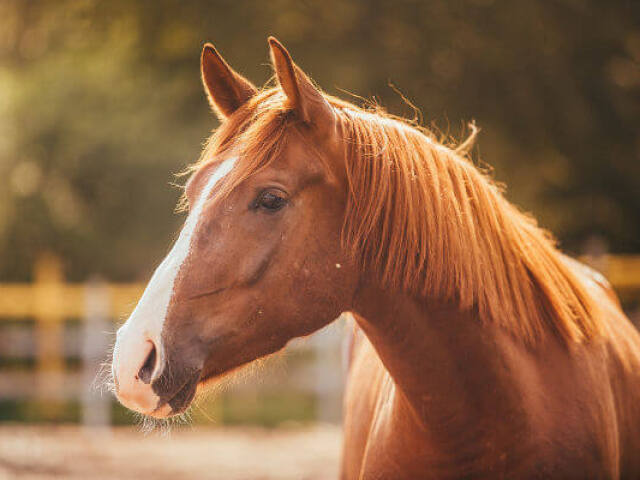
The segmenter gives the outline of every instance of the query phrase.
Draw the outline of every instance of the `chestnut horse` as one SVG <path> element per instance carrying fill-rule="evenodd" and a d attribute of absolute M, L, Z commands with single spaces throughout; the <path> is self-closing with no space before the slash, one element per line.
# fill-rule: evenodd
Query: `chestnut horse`
<path fill-rule="evenodd" d="M 184 412 L 200 385 L 282 348 L 290 339 L 311 334 L 347 311 L 355 317 L 345 406 L 342 475 L 343 479 L 434 478 L 640 478 L 640 339 L 604 278 L 559 252 L 548 234 L 506 200 L 499 187 L 473 165 L 462 148 L 452 149 L 437 141 L 430 132 L 376 109 L 363 109 L 320 92 L 277 40 L 268 39 L 277 86 L 259 90 L 229 66 L 209 43 L 202 52 L 201 71 L 206 94 L 222 122 L 210 139 L 187 184 L 184 195 L 189 214 L 174 246 L 155 272 L 132 315 L 118 331 L 112 366 L 118 398 L 124 405 L 146 415 L 163 418 Z"/>

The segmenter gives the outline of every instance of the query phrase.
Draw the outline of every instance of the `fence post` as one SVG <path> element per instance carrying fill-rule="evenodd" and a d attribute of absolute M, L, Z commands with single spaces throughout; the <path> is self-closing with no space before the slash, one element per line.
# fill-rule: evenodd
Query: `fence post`
<path fill-rule="evenodd" d="M 109 395 L 105 394 L 101 385 L 95 385 L 102 380 L 98 376 L 107 351 L 108 345 L 106 336 L 113 326 L 108 322 L 111 311 L 111 300 L 107 284 L 98 277 L 89 280 L 85 289 L 85 319 L 83 327 L 82 344 L 82 354 L 83 376 L 81 399 L 82 403 L 82 418 L 84 426 L 93 429 L 106 427 L 110 425 L 111 415 L 110 409 L 111 405 Z"/>
<path fill-rule="evenodd" d="M 38 395 L 40 401 L 43 401 L 43 413 L 50 418 L 56 417 L 60 412 L 60 401 L 64 387 L 63 376 L 64 365 L 63 322 L 63 280 L 62 265 L 59 259 L 51 254 L 43 254 L 37 258 L 34 268 L 35 294 L 36 351 Z"/>

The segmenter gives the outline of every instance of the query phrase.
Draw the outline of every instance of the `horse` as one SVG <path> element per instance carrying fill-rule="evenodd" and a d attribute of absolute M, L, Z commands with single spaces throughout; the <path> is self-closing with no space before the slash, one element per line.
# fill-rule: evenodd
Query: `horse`
<path fill-rule="evenodd" d="M 185 411 L 201 387 L 284 347 L 291 339 L 311 334 L 348 311 L 356 319 L 350 339 L 349 367 L 344 404 L 344 438 L 341 479 L 434 478 L 640 478 L 640 335 L 622 311 L 614 292 L 602 276 L 560 252 L 553 237 L 506 199 L 502 188 L 470 158 L 467 141 L 459 149 L 440 140 L 430 130 L 371 106 L 360 107 L 322 92 L 300 68 L 282 44 L 271 36 L 268 40 L 275 81 L 260 89 L 232 68 L 210 43 L 203 46 L 200 75 L 211 107 L 221 120 L 190 172 L 183 196 L 187 217 L 174 246 L 155 271 L 133 312 L 117 333 L 112 362 L 117 399 L 125 406 L 150 417 L 167 418 Z"/>

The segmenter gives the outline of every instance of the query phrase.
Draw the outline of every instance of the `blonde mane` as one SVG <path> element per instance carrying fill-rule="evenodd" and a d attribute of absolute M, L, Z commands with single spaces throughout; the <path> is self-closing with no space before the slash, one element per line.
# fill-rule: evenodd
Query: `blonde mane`
<path fill-rule="evenodd" d="M 349 194 L 342 235 L 344 244 L 365 270 L 376 276 L 383 287 L 402 290 L 416 296 L 456 304 L 462 309 L 475 309 L 482 322 L 496 322 L 528 343 L 534 343 L 551 332 L 567 343 L 588 340 L 601 330 L 597 309 L 582 283 L 570 269 L 549 234 L 505 199 L 500 188 L 487 175 L 476 168 L 466 154 L 468 143 L 455 150 L 438 142 L 430 132 L 378 109 L 365 110 L 343 101 L 326 96 L 335 111 L 347 144 L 346 168 Z M 296 120 L 287 109 L 284 95 L 277 89 L 268 89 L 257 95 L 225 122 L 213 135 L 195 169 L 218 153 L 231 148 L 241 157 L 237 166 L 221 188 L 221 195 L 276 158 L 291 132 L 296 129 Z"/>

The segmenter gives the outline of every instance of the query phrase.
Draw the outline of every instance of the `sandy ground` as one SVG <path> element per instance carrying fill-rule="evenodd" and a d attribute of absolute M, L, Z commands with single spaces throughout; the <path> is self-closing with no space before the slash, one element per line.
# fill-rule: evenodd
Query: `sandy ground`
<path fill-rule="evenodd" d="M 337 478 L 341 443 L 341 433 L 339 427 L 325 425 L 306 428 L 283 428 L 271 430 L 244 428 L 221 428 L 183 427 L 175 429 L 167 435 L 153 433 L 146 436 L 135 428 L 118 428 L 104 432 L 89 431 L 76 427 L 46 427 L 0 426 L 0 479 L 221 479 L 230 480 L 297 479 L 316 480 Z"/>

